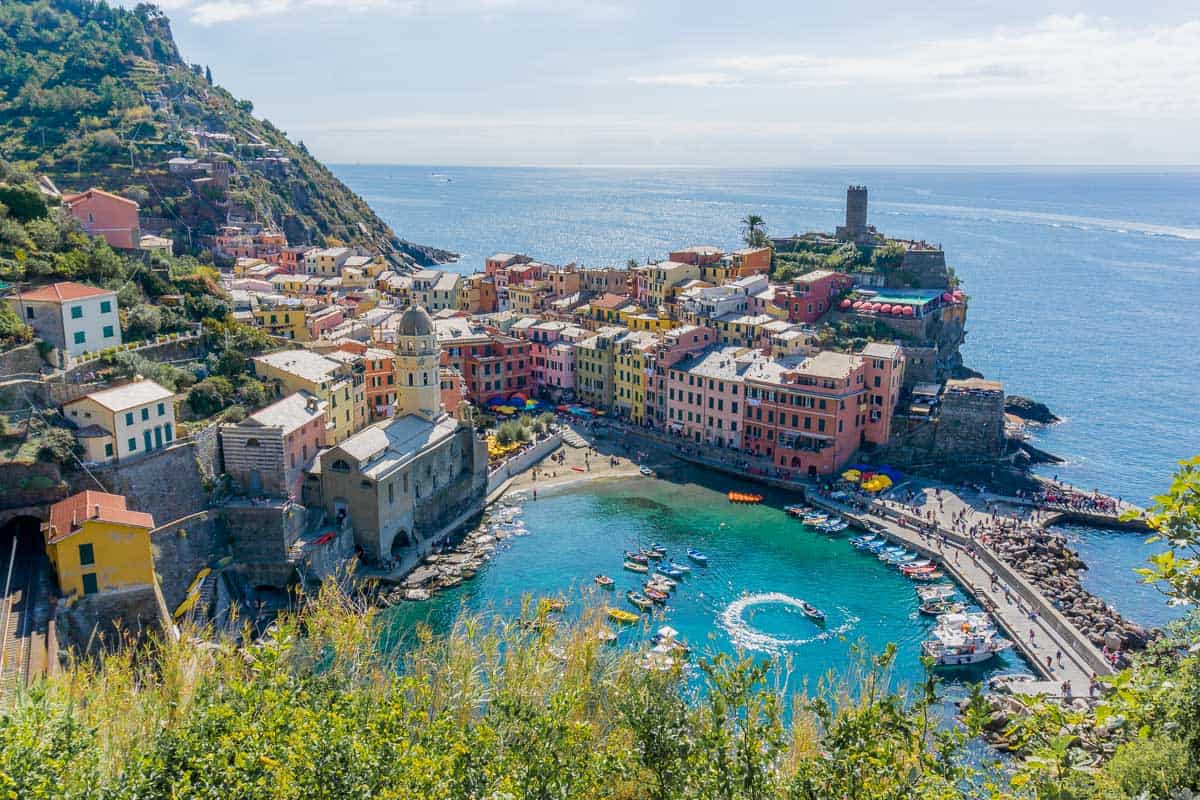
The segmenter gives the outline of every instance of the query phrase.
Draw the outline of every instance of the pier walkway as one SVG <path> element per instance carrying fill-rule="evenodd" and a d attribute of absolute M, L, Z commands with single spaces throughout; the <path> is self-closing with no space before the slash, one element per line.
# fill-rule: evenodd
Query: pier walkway
<path fill-rule="evenodd" d="M 807 501 L 853 520 L 860 526 L 873 531 L 939 562 L 943 568 L 974 600 L 991 613 L 1001 627 L 1043 679 L 1022 689 L 1027 692 L 1061 696 L 1061 685 L 1069 680 L 1073 697 L 1087 697 L 1093 674 L 1108 674 L 1111 669 L 1101 655 L 1082 634 L 1052 606 L 1045 597 L 987 549 L 939 526 L 940 533 L 926 537 L 914 529 L 916 518 L 901 514 L 865 512 L 810 492 Z M 979 554 L 978 558 L 971 558 L 969 547 Z M 1060 651 L 1062 656 L 1061 664 L 1056 657 Z"/>

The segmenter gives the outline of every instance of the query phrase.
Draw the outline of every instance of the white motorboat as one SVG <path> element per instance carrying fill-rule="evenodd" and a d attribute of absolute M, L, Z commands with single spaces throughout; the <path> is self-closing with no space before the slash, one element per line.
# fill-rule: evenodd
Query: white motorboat
<path fill-rule="evenodd" d="M 922 653 L 933 659 L 938 666 L 957 666 L 979 663 L 989 660 L 996 654 L 1012 647 L 1012 642 L 997 636 L 995 631 L 966 632 L 939 627 L 932 632 L 933 638 L 922 642 Z"/>

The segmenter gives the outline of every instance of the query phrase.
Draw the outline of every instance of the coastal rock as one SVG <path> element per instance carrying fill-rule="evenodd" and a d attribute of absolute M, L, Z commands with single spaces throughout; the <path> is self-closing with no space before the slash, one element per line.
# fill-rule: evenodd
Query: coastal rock
<path fill-rule="evenodd" d="M 1059 417 L 1052 413 L 1048 407 L 1044 404 L 1022 396 L 1014 395 L 1008 395 L 1005 399 L 1005 412 L 1026 421 L 1042 424 L 1052 424 L 1060 421 Z"/>

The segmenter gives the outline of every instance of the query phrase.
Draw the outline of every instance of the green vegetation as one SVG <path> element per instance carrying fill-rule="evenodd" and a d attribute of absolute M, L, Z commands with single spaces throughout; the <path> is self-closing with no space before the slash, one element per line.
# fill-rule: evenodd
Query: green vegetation
<path fill-rule="evenodd" d="M 860 247 L 850 242 L 837 242 L 809 235 L 795 240 L 789 240 L 786 245 L 776 250 L 774 276 L 778 280 L 789 280 L 814 270 L 893 273 L 898 269 L 904 258 L 905 249 L 902 244 L 892 241 L 873 247 Z M 897 285 L 915 285 L 915 281 L 905 280 L 903 275 L 898 274 Z"/>
<path fill-rule="evenodd" d="M 893 690 L 886 680 L 896 649 L 865 659 L 852 674 L 821 680 L 793 698 L 777 691 L 785 665 L 723 656 L 697 659 L 695 676 L 640 669 L 637 654 L 604 646 L 596 633 L 609 622 L 594 608 L 575 624 L 555 624 L 545 604 L 529 599 L 517 619 L 462 617 L 444 637 L 422 628 L 399 630 L 386 612 L 350 600 L 330 584 L 299 611 L 284 615 L 264 641 L 245 647 L 204 644 L 191 636 L 121 650 L 96 662 L 82 661 L 20 695 L 0 723 L 0 785 L 9 797 L 32 798 L 478 798 L 620 798 L 756 800 L 1027 798 L 1118 800 L 1191 797 L 1200 784 L 1200 656 L 1184 650 L 1200 633 L 1200 615 L 1174 626 L 1128 670 L 1108 679 L 1104 697 L 1090 710 L 1066 709 L 1034 697 L 1000 734 L 1017 760 L 994 764 L 969 741 L 994 722 L 988 705 L 977 691 L 965 706 L 958 724 L 939 718 L 938 682 L 932 674 L 911 690 Z M 1154 514 L 1170 530 L 1193 538 L 1200 524 L 1200 506 L 1190 470 L 1183 471 Z M 1195 598 L 1190 577 L 1172 573 L 1163 589 L 1178 598 Z"/>
<path fill-rule="evenodd" d="M 756 214 L 749 214 L 740 221 L 743 227 L 743 240 L 747 247 L 761 247 L 769 245 L 769 239 L 766 233 L 765 221 L 762 217 Z"/>
<path fill-rule="evenodd" d="M 428 254 L 398 239 L 370 208 L 306 151 L 268 121 L 254 118 L 251 104 L 210 83 L 201 67 L 185 65 L 176 47 L 167 20 L 155 6 L 143 4 L 127 9 L 92 0 L 8 0 L 0 5 L 0 157 L 51 178 L 65 191 L 97 186 L 140 202 L 142 214 L 170 220 L 176 240 L 195 248 L 226 219 L 226 211 L 278 224 L 294 243 L 344 242 L 358 245 L 392 247 L 427 263 Z M 190 176 L 169 174 L 165 161 L 176 155 L 203 155 L 189 129 L 234 135 L 236 141 L 210 141 L 203 158 L 236 163 L 228 191 L 216 185 L 194 191 Z M 250 165 L 271 147 L 290 162 L 259 169 Z"/>

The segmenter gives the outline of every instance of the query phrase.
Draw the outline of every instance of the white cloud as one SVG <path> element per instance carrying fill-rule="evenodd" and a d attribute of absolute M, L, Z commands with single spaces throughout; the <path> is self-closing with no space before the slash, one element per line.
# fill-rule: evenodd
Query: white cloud
<path fill-rule="evenodd" d="M 630 83 L 705 88 L 716 86 L 770 86 L 812 90 L 836 87 L 888 91 L 918 99 L 1019 99 L 1060 101 L 1080 109 L 1133 114 L 1195 114 L 1194 98 L 1200 93 L 1200 20 L 1180 24 L 1133 27 L 1082 17 L 1053 16 L 1026 28 L 1000 27 L 985 35 L 909 42 L 860 55 L 829 55 L 786 51 L 685 60 L 658 70 L 656 74 L 628 76 Z"/>

